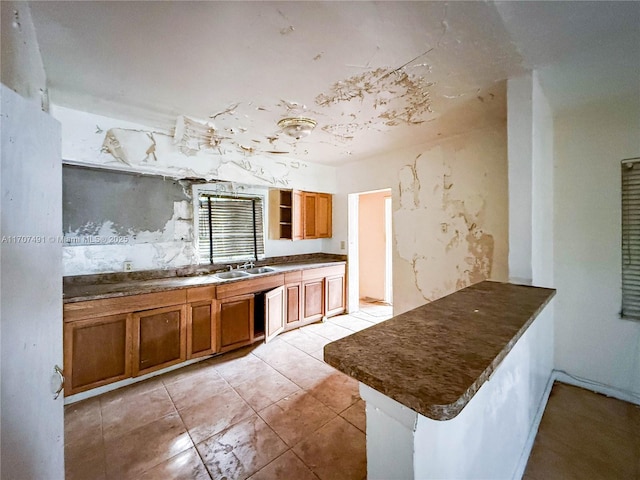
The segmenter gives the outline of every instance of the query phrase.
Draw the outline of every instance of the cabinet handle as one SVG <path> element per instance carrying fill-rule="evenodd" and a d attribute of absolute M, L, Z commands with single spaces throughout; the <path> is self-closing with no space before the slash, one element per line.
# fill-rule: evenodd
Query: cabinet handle
<path fill-rule="evenodd" d="M 54 365 L 54 374 L 51 380 L 52 389 L 54 396 L 54 400 L 58 399 L 58 398 L 64 387 L 65 380 L 62 369 L 58 365 Z M 56 387 L 56 383 L 55 385 L 56 379 L 59 383 Z"/>

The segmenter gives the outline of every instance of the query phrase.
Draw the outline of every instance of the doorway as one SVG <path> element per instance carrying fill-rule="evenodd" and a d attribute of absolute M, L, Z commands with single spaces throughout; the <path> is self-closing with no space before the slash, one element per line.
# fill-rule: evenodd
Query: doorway
<path fill-rule="evenodd" d="M 391 314 L 391 309 L 393 294 L 392 279 L 392 222 L 391 189 L 373 191 L 349 194 L 348 230 L 349 238 L 348 259 L 349 271 L 349 314 L 365 308 L 372 310 L 386 308 Z"/>

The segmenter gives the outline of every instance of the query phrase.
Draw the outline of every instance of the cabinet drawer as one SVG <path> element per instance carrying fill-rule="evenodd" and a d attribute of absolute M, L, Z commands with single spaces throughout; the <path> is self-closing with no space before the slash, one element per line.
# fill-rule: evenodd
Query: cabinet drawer
<path fill-rule="evenodd" d="M 284 274 L 284 281 L 285 285 L 287 284 L 296 283 L 300 282 L 302 279 L 302 271 L 296 271 L 292 272 L 288 272 Z"/>
<path fill-rule="evenodd" d="M 216 290 L 216 298 L 221 299 L 268 290 L 284 285 L 284 274 L 278 274 L 252 279 L 245 279 L 227 284 L 219 285 Z"/>
<path fill-rule="evenodd" d="M 63 304 L 64 322 L 74 321 L 87 318 L 125 313 L 186 303 L 186 289 L 162 292 L 127 296 Z"/>
<path fill-rule="evenodd" d="M 302 271 L 302 279 L 305 280 L 321 278 L 338 275 L 344 275 L 345 271 L 345 264 L 340 264 L 342 265 L 323 267 L 305 270 Z"/>
<path fill-rule="evenodd" d="M 192 288 L 188 289 L 186 295 L 187 295 L 186 299 L 187 303 L 203 301 L 209 301 L 215 298 L 216 292 L 216 286 L 207 286 L 203 287 Z"/>

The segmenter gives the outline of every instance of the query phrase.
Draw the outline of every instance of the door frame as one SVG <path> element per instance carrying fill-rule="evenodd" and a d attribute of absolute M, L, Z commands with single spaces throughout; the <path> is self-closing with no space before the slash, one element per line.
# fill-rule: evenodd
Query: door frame
<path fill-rule="evenodd" d="M 348 272 L 347 293 L 347 313 L 353 313 L 359 311 L 360 291 L 359 271 L 360 267 L 359 256 L 360 245 L 359 232 L 359 206 L 360 196 L 364 195 L 384 192 L 388 192 L 390 196 L 385 202 L 385 216 L 389 215 L 385 220 L 386 241 L 385 246 L 385 297 L 389 296 L 389 301 L 386 297 L 385 301 L 392 304 L 393 291 L 392 282 L 393 271 L 392 264 L 393 241 L 392 232 L 392 188 L 379 189 L 348 194 L 348 225 L 347 234 L 348 238 L 347 253 L 348 258 L 347 267 Z"/>

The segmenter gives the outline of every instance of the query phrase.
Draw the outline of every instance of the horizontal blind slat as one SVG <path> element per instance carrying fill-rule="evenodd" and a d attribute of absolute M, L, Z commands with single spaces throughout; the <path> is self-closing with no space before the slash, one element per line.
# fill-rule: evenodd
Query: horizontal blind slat
<path fill-rule="evenodd" d="M 235 197 L 215 196 L 202 194 L 199 199 L 200 203 L 199 214 L 199 252 L 201 260 L 209 260 L 209 246 L 212 241 L 214 262 L 254 259 L 256 251 L 259 258 L 264 257 L 263 199 L 259 197 Z M 208 202 L 211 198 L 211 226 L 213 231 L 209 232 L 209 223 Z M 254 245 L 254 201 L 255 203 L 255 218 L 256 240 Z"/>
<path fill-rule="evenodd" d="M 640 163 L 626 163 L 621 165 L 621 185 L 622 251 L 622 316 L 629 318 L 640 318 Z"/>

